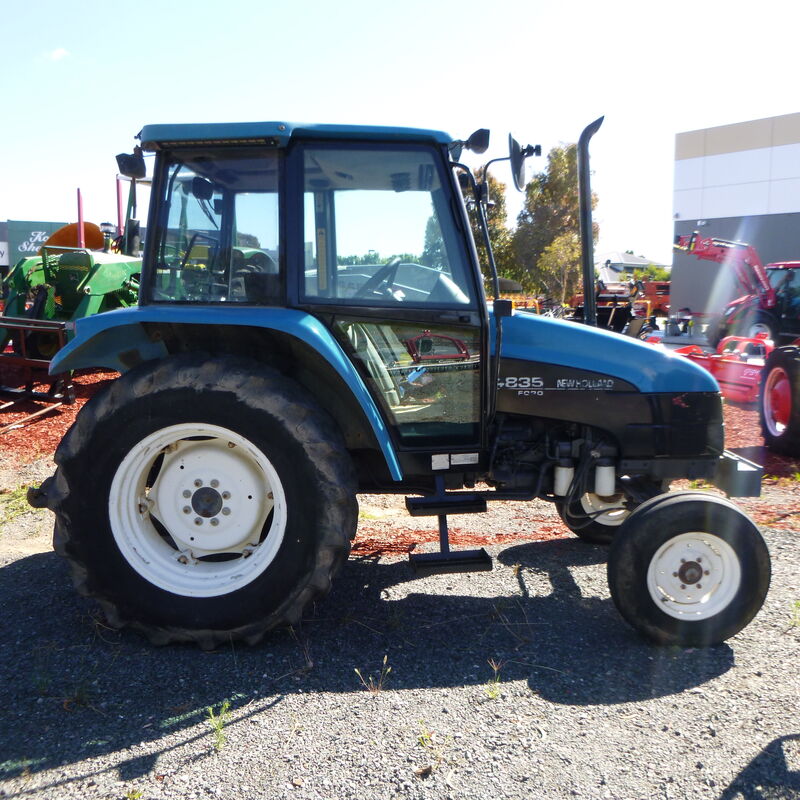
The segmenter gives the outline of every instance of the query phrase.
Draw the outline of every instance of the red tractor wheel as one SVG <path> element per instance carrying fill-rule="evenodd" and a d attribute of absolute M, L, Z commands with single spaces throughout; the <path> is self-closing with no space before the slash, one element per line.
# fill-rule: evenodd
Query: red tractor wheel
<path fill-rule="evenodd" d="M 794 346 L 775 349 L 767 359 L 763 370 L 759 406 L 761 429 L 767 446 L 775 451 L 791 455 L 800 455 L 800 349 Z"/>

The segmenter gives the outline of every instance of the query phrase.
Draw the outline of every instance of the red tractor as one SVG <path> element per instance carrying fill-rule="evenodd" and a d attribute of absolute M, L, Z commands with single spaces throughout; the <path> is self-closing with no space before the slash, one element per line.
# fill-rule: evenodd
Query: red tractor
<path fill-rule="evenodd" d="M 716 322 L 710 324 L 707 335 L 710 344 L 715 347 L 724 337 L 733 335 L 751 338 L 763 332 L 778 345 L 792 341 L 800 335 L 800 261 L 775 262 L 764 265 L 755 249 L 749 244 L 712 237 L 702 238 L 696 233 L 676 238 L 675 248 L 692 254 L 699 259 L 721 263 L 733 269 L 739 284 L 745 293 L 729 302 Z"/>
<path fill-rule="evenodd" d="M 707 337 L 712 345 L 720 344 L 718 355 L 687 354 L 714 372 L 724 393 L 732 400 L 742 402 L 758 400 L 761 428 L 765 443 L 770 449 L 792 456 L 800 456 L 800 313 L 800 261 L 775 262 L 763 265 L 755 249 L 748 244 L 710 237 L 702 238 L 694 234 L 677 238 L 675 247 L 699 258 L 729 265 L 735 270 L 738 281 L 746 293 L 728 303 L 717 324 L 711 326 Z M 730 352 L 721 344 L 723 339 L 732 334 L 756 340 L 750 345 L 738 339 L 730 339 L 737 344 Z M 747 346 L 761 348 L 757 358 L 751 358 Z"/>

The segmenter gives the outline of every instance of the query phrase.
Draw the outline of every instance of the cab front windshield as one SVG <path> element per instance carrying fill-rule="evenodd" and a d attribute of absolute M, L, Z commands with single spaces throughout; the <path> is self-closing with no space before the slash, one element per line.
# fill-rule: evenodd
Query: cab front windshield
<path fill-rule="evenodd" d="M 154 302 L 187 303 L 275 303 L 280 297 L 279 206 L 278 186 L 280 161 L 276 152 L 267 150 L 233 152 L 191 149 L 169 155 L 163 174 L 154 268 L 150 271 L 149 299 Z"/>

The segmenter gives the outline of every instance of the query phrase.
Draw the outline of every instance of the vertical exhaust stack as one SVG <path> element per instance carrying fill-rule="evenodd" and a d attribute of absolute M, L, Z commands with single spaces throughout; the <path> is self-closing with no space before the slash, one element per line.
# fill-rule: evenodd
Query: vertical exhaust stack
<path fill-rule="evenodd" d="M 604 117 L 600 117 L 585 128 L 580 136 L 578 144 L 578 154 L 579 213 L 581 238 L 581 255 L 583 282 L 584 308 L 584 322 L 589 325 L 597 326 L 596 301 L 594 283 L 592 203 L 588 146 L 590 141 L 602 124 Z"/>

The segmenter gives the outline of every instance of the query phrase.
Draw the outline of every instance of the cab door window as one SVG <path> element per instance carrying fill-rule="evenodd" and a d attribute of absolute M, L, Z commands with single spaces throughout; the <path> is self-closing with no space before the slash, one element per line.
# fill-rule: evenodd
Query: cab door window
<path fill-rule="evenodd" d="M 306 301 L 353 305 L 388 306 L 467 306 L 474 303 L 474 291 L 470 283 L 464 251 L 432 149 L 427 148 L 393 149 L 321 148 L 308 148 L 304 154 L 304 212 L 305 270 L 302 291 Z"/>

